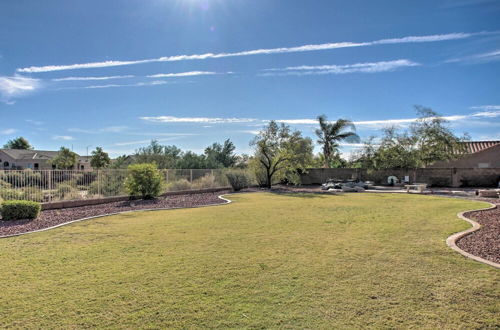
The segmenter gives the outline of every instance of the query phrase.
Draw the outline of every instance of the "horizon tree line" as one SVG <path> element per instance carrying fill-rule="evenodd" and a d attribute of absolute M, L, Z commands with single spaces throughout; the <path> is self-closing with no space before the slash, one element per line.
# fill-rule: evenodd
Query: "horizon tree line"
<path fill-rule="evenodd" d="M 347 167 L 375 169 L 424 167 L 436 161 L 454 159 L 463 151 L 463 142 L 469 139 L 467 135 L 456 137 L 440 114 L 429 108 L 414 106 L 419 118 L 405 129 L 392 126 L 382 129 L 382 137 L 371 136 L 363 142 L 363 147 L 353 153 L 349 161 L 341 157 L 340 148 L 344 143 L 360 143 L 361 140 L 352 121 L 342 118 L 330 122 L 325 115 L 318 116 L 318 129 L 314 130 L 317 137 L 316 143 L 321 147 L 321 153 L 314 155 L 314 143 L 311 138 L 303 136 L 299 130 L 293 130 L 286 124 L 279 124 L 274 121 L 269 122 L 255 137 L 249 144 L 253 149 L 253 155 L 236 155 L 234 143 L 227 138 L 222 144 L 216 142 L 206 147 L 203 153 L 199 154 L 189 151 L 184 151 L 174 145 L 162 145 L 154 139 L 148 146 L 138 148 L 133 154 L 120 156 L 112 161 L 107 153 L 99 146 L 92 153 L 91 162 L 92 168 L 125 168 L 131 164 L 144 163 L 155 163 L 158 168 L 196 169 L 223 168 L 250 168 L 254 173 L 260 185 L 269 187 L 275 182 L 283 182 L 298 183 L 300 175 L 309 168 L 320 167 L 328 168 Z M 59 169 L 73 168 L 77 161 L 77 154 L 62 146 L 59 155 L 51 161 Z M 20 149 L 34 149 L 23 136 L 6 142 L 3 148 Z"/>

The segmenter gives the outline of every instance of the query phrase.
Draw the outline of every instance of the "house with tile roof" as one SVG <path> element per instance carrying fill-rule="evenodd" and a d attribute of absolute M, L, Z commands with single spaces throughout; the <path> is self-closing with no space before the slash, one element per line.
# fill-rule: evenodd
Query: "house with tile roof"
<path fill-rule="evenodd" d="M 58 155 L 59 151 L 30 150 L 12 149 L 0 149 L 0 170 L 20 170 L 24 169 L 41 170 L 50 170 L 55 168 L 50 161 Z M 78 156 L 78 160 L 74 170 L 87 171 L 93 170 L 90 164 L 90 156 Z"/>
<path fill-rule="evenodd" d="M 500 141 L 471 141 L 469 142 L 464 142 L 464 150 L 458 159 L 447 161 L 439 161 L 428 167 L 435 168 L 500 168 Z"/>

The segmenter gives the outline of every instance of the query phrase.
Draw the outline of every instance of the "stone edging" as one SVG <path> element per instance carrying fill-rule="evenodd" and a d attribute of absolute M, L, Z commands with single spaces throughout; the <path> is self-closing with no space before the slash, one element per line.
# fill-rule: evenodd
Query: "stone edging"
<path fill-rule="evenodd" d="M 202 205 L 187 207 L 158 208 L 154 209 L 142 209 L 110 213 L 96 216 L 88 217 L 70 221 L 53 226 L 45 228 L 27 232 L 8 235 L 0 236 L 0 239 L 18 236 L 34 233 L 40 232 L 60 227 L 74 223 L 82 221 L 87 220 L 121 214 L 136 212 L 140 212 L 145 211 L 143 212 L 166 210 L 183 209 L 200 208 L 205 207 L 226 205 L 233 202 L 229 199 L 222 197 L 229 194 L 225 194 L 223 195 L 219 195 L 218 198 L 226 202 L 225 203 L 221 203 Z"/>
<path fill-rule="evenodd" d="M 42 210 L 61 209 L 75 207 L 87 206 L 104 204 L 114 202 L 131 200 L 132 199 L 140 199 L 140 197 L 122 196 L 113 196 L 111 197 L 106 197 L 87 199 L 68 200 L 48 202 L 41 203 Z M 191 190 L 187 190 L 168 192 L 161 194 L 159 197 L 173 196 L 176 195 L 208 193 L 217 192 L 232 189 L 229 187 L 219 187 L 217 188 L 210 188 Z"/>
<path fill-rule="evenodd" d="M 466 217 L 463 214 L 474 211 L 482 211 L 495 209 L 497 206 L 491 203 L 489 203 L 491 206 L 487 208 L 460 212 L 456 215 L 461 219 L 470 223 L 473 227 L 464 231 L 454 234 L 450 236 L 446 239 L 446 244 L 452 249 L 464 256 L 471 259 L 488 265 L 496 268 L 500 269 L 500 264 L 474 255 L 463 250 L 458 247 L 456 243 L 459 239 L 480 229 L 481 225 L 473 220 Z"/>

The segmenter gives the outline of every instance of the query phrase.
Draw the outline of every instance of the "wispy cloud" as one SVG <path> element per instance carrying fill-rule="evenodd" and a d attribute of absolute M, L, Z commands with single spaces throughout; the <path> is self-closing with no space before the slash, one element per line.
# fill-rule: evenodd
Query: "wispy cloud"
<path fill-rule="evenodd" d="M 380 127 L 395 125 L 409 124 L 417 121 L 419 118 L 404 118 L 402 119 L 389 119 L 381 120 L 359 121 L 352 121 L 356 126 L 369 127 L 375 128 Z M 498 111 L 484 111 L 471 114 L 467 115 L 459 115 L 443 116 L 442 118 L 446 120 L 451 122 L 470 119 L 487 118 L 493 118 L 500 117 L 500 110 Z M 278 119 L 277 122 L 289 124 L 300 125 L 310 125 L 317 124 L 317 119 Z"/>
<path fill-rule="evenodd" d="M 479 106 L 471 106 L 470 109 L 475 110 L 482 110 L 487 111 L 496 110 L 500 110 L 500 105 L 481 105 Z"/>
<path fill-rule="evenodd" d="M 152 82 L 143 82 L 132 84 L 117 84 L 99 85 L 95 85 L 83 87 L 83 88 L 88 89 L 112 88 L 121 87 L 134 87 L 151 86 L 162 85 L 170 83 L 166 81 L 154 81 Z"/>
<path fill-rule="evenodd" d="M 13 76 L 0 76 L 0 101 L 10 104 L 12 103 L 12 98 L 20 96 L 26 93 L 32 92 L 39 88 L 41 84 L 39 79 L 25 77 L 18 75 Z"/>
<path fill-rule="evenodd" d="M 69 128 L 68 131 L 78 133 L 90 134 L 109 133 L 120 133 L 127 130 L 130 127 L 126 126 L 109 126 L 104 128 L 96 129 L 91 129 L 73 128 Z"/>
<path fill-rule="evenodd" d="M 212 124 L 219 123 L 236 123 L 251 122 L 257 120 L 250 118 L 228 118 L 206 117 L 186 117 L 164 116 L 158 116 L 154 117 L 140 117 L 140 119 L 145 121 L 159 123 L 202 123 L 206 124 L 208 123 Z"/>
<path fill-rule="evenodd" d="M 191 72 L 171 73 L 163 73 L 151 75 L 146 76 L 152 78 L 164 78 L 181 77 L 196 76 L 209 75 L 213 75 L 217 74 L 216 72 L 206 71 L 189 71 Z"/>
<path fill-rule="evenodd" d="M 499 49 L 488 52 L 477 54 L 472 55 L 463 57 L 455 58 L 450 59 L 445 61 L 445 63 L 455 63 L 459 62 L 470 63 L 486 63 L 500 60 L 500 49 Z"/>
<path fill-rule="evenodd" d="M 0 130 L 0 134 L 3 135 L 9 135 L 13 134 L 17 132 L 17 129 L 10 128 L 8 129 Z"/>
<path fill-rule="evenodd" d="M 458 40 L 489 33 L 490 32 L 480 32 L 478 33 L 457 33 L 441 34 L 421 36 L 409 36 L 397 38 L 384 39 L 366 42 L 341 42 L 317 44 L 313 44 L 291 47 L 285 47 L 265 49 L 257 49 L 238 52 L 222 53 L 211 53 L 187 55 L 179 55 L 139 60 L 122 61 L 118 60 L 114 60 L 99 62 L 91 62 L 78 64 L 62 65 L 34 66 L 16 69 L 19 72 L 31 73 L 81 69 L 109 67 L 144 64 L 158 62 L 167 62 L 191 60 L 198 60 L 213 59 L 231 57 L 278 54 L 329 50 L 345 48 L 374 46 L 377 45 L 436 42 L 451 40 Z"/>
<path fill-rule="evenodd" d="M 55 140 L 61 140 L 65 141 L 74 140 L 74 137 L 70 136 L 62 135 L 56 135 L 52 136 L 52 139 Z"/>
<path fill-rule="evenodd" d="M 405 67 L 419 66 L 421 64 L 405 59 L 400 59 L 398 60 L 350 64 L 346 65 L 327 65 L 311 66 L 307 65 L 267 69 L 263 71 L 267 72 L 259 74 L 262 76 L 289 75 L 313 75 L 336 74 L 361 73 L 372 73 L 392 71 Z"/>
<path fill-rule="evenodd" d="M 34 125 L 39 126 L 43 125 L 44 123 L 44 122 L 36 120 L 30 119 L 25 119 L 25 121 Z"/>
<path fill-rule="evenodd" d="M 118 76 L 111 76 L 91 77 L 73 77 L 55 78 L 51 80 L 53 81 L 97 81 L 102 80 L 121 79 L 132 78 L 136 76 L 132 75 L 120 75 Z"/>
<path fill-rule="evenodd" d="M 159 80 L 157 81 L 146 82 L 142 82 L 131 84 L 117 84 L 95 85 L 84 86 L 70 87 L 64 87 L 57 89 L 60 90 L 64 90 L 85 89 L 101 89 L 110 88 L 131 87 L 156 86 L 160 85 L 171 84 L 174 82 Z"/>
<path fill-rule="evenodd" d="M 258 130 L 239 130 L 234 132 L 239 133 L 241 133 L 255 135 L 257 135 L 261 132 Z"/>
<path fill-rule="evenodd" d="M 109 127 L 102 128 L 101 131 L 104 132 L 119 133 L 124 131 L 128 129 L 128 127 L 126 126 L 107 126 Z"/>
<path fill-rule="evenodd" d="M 145 140 L 131 141 L 119 142 L 114 144 L 114 146 L 125 146 L 136 145 L 145 144 L 150 142 L 153 140 L 160 142 L 170 141 L 179 139 L 183 136 L 175 136 L 173 137 L 157 139 L 159 138 L 153 138 Z"/>
<path fill-rule="evenodd" d="M 225 124 L 254 123 L 256 124 L 251 126 L 258 126 L 267 124 L 270 120 L 265 119 L 247 118 L 238 118 L 232 117 L 228 118 L 216 117 L 186 117 L 164 116 L 154 116 L 149 117 L 140 117 L 140 119 L 148 122 L 159 123 L 177 123 L 210 124 L 227 123 Z M 466 115 L 455 115 L 443 116 L 442 118 L 448 121 L 453 122 L 463 120 L 467 120 L 485 118 L 495 118 L 500 116 L 500 106 L 488 106 L 471 107 L 475 110 L 481 110 L 485 109 L 488 111 L 481 111 Z M 372 128 L 389 126 L 392 125 L 400 125 L 409 124 L 417 121 L 419 118 L 401 118 L 399 119 L 388 119 L 361 121 L 354 121 L 353 123 L 357 126 Z M 304 118 L 302 119 L 275 119 L 276 122 L 292 125 L 317 125 L 318 122 L 316 118 Z M 256 130 L 246 130 L 238 132 L 255 134 Z"/>

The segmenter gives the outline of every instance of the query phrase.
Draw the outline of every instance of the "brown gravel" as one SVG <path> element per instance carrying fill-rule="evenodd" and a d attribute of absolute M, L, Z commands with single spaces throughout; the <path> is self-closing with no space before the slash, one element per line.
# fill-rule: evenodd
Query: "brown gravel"
<path fill-rule="evenodd" d="M 5 221 L 0 221 L 0 237 L 29 232 L 54 226 L 71 221 L 94 216 L 104 215 L 112 213 L 145 209 L 176 208 L 183 208 L 207 205 L 212 204 L 222 204 L 226 202 L 218 197 L 220 195 L 230 191 L 222 192 L 179 195 L 164 197 L 153 200 L 140 200 L 116 202 L 97 205 L 42 211 L 39 217 L 33 220 Z"/>
<path fill-rule="evenodd" d="M 484 211 L 473 211 L 465 213 L 464 216 L 477 222 L 482 226 L 479 230 L 465 236 L 457 241 L 457 246 L 469 253 L 500 264 L 500 206 L 498 203 L 495 209 Z"/>

